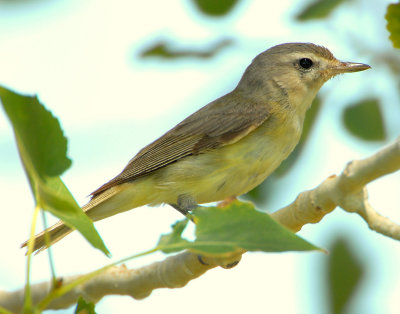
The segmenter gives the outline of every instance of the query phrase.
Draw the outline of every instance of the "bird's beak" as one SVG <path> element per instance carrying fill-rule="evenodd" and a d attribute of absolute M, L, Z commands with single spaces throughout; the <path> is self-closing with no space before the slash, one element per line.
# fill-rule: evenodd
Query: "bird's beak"
<path fill-rule="evenodd" d="M 362 71 L 372 68 L 369 65 L 361 63 L 347 62 L 339 62 L 338 64 L 334 66 L 331 70 L 333 71 L 335 75 L 337 74 Z"/>

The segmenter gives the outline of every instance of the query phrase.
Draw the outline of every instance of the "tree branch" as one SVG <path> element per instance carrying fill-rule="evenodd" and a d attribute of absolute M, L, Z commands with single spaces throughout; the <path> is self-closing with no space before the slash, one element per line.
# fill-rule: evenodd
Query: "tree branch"
<path fill-rule="evenodd" d="M 368 202 L 368 193 L 365 185 L 378 178 L 391 173 L 400 169 L 400 137 L 395 142 L 379 151 L 366 159 L 349 162 L 343 172 L 338 176 L 334 175 L 329 177 L 314 189 L 300 193 L 294 202 L 272 214 L 273 218 L 283 225 L 296 232 L 300 230 L 302 226 L 308 223 L 317 223 L 327 214 L 339 206 L 345 211 L 359 214 L 367 223 L 370 229 L 395 239 L 400 240 L 400 226 L 377 213 Z"/>
<path fill-rule="evenodd" d="M 378 178 L 400 169 L 400 137 L 394 143 L 366 159 L 350 162 L 339 176 L 333 175 L 329 177 L 314 189 L 300 193 L 293 203 L 275 212 L 271 216 L 280 223 L 295 232 L 299 231 L 305 224 L 318 222 L 326 215 L 339 206 L 346 211 L 359 214 L 367 223 L 369 228 L 394 239 L 400 240 L 400 226 L 377 213 L 368 202 L 368 194 L 365 185 Z M 177 288 L 185 286 L 188 282 L 200 276 L 210 269 L 220 266 L 227 268 L 234 266 L 244 252 L 237 253 L 228 258 L 221 259 L 206 257 L 199 258 L 197 254 L 188 251 L 168 257 L 163 262 L 156 262 L 138 269 L 127 269 L 124 265 L 111 267 L 96 277 L 78 286 L 73 290 L 50 303 L 48 308 L 55 309 L 66 308 L 76 303 L 79 296 L 83 296 L 88 301 L 97 302 L 106 295 L 129 295 L 136 299 L 142 299 L 150 295 L 153 290 L 159 288 Z M 14 312 L 20 312 L 23 304 L 24 289 L 12 292 L 0 292 L 0 306 Z M 50 283 L 39 283 L 31 287 L 33 303 L 37 304 L 50 292 Z M 63 277 L 63 284 L 68 284 L 81 276 Z"/>

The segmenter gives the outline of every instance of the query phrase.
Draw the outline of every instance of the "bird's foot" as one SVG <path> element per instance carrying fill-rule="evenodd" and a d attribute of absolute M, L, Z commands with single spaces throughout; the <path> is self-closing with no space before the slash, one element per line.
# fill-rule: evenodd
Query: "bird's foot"
<path fill-rule="evenodd" d="M 179 195 L 177 200 L 177 204 L 168 204 L 174 208 L 186 217 L 193 221 L 193 218 L 190 212 L 200 206 L 195 202 L 195 199 L 191 196 L 186 194 L 183 194 Z"/>

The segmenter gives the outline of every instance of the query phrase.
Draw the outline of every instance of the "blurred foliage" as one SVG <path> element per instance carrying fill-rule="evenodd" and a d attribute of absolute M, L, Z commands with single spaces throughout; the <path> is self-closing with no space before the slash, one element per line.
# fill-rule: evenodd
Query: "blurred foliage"
<path fill-rule="evenodd" d="M 192 0 L 194 4 L 195 4 L 199 11 L 206 15 L 216 17 L 221 17 L 229 13 L 239 1 L 240 0 Z"/>
<path fill-rule="evenodd" d="M 357 255 L 350 249 L 345 239 L 341 238 L 337 238 L 333 245 L 328 259 L 326 259 L 327 263 L 327 281 L 328 295 L 331 306 L 330 307 L 332 314 L 338 314 L 345 313 L 346 307 L 349 303 L 357 290 L 365 273 L 365 270 Z"/>
<path fill-rule="evenodd" d="M 192 242 L 182 238 L 181 235 L 187 224 L 188 219 L 174 223 L 172 233 L 161 236 L 158 247 L 166 253 L 170 253 L 188 249 L 201 254 L 222 256 L 242 250 L 253 251 L 273 252 L 292 251 L 321 250 L 295 234 L 275 221 L 267 214 L 257 211 L 252 203 L 237 201 L 237 200 L 222 208 L 215 207 L 198 207 L 193 212 L 193 218 L 196 224 L 195 229 L 196 239 Z"/>
<path fill-rule="evenodd" d="M 192 48 L 180 49 L 180 50 L 172 47 L 172 44 L 165 41 L 160 41 L 154 44 L 147 48 L 139 54 L 139 58 L 143 58 L 156 57 L 164 59 L 170 59 L 187 58 L 189 57 L 194 58 L 205 59 L 213 57 L 223 49 L 233 44 L 233 40 L 229 39 L 222 39 L 207 49 L 202 51 L 197 50 Z"/>
<path fill-rule="evenodd" d="M 344 110 L 343 115 L 343 121 L 346 128 L 351 134 L 363 140 L 370 141 L 382 141 L 386 139 L 386 132 L 384 126 L 383 118 L 381 113 L 379 100 L 375 99 L 366 99 L 354 104 L 350 105 Z"/>
<path fill-rule="evenodd" d="M 96 314 L 95 310 L 95 306 L 94 303 L 90 302 L 86 302 L 81 296 L 78 300 L 77 306 L 74 313 L 77 314 Z"/>
<path fill-rule="evenodd" d="M 348 0 L 314 0 L 316 1 L 312 2 L 307 6 L 299 13 L 297 14 L 295 18 L 300 21 L 303 21 L 315 19 L 322 19 L 328 17 L 333 11 L 333 10 L 346 1 L 350 1 Z"/>
<path fill-rule="evenodd" d="M 233 44 L 233 39 L 222 39 L 218 42 L 211 45 L 208 49 L 204 50 L 194 48 L 176 49 L 172 43 L 164 40 L 161 40 L 146 47 L 143 51 L 139 53 L 139 58 L 156 57 L 167 60 L 183 58 L 190 58 L 207 59 L 213 57 L 227 47 Z M 195 5 L 196 8 L 202 13 L 208 16 L 217 17 L 223 17 L 233 10 L 239 1 L 240 0 L 191 0 Z"/>
<path fill-rule="evenodd" d="M 396 48 L 400 48 L 400 3 L 396 3 L 398 4 L 390 4 L 387 9 L 387 13 L 385 17 L 387 21 L 387 28 L 390 33 L 390 37 L 389 37 L 392 42 L 393 46 Z"/>
<path fill-rule="evenodd" d="M 67 150 L 67 140 L 64 135 L 58 120 L 34 97 L 20 95 L 0 86 L 0 99 L 13 128 L 20 156 L 32 190 L 37 206 L 50 212 L 62 220 L 70 227 L 76 229 L 96 248 L 108 255 L 108 251 L 90 219 L 82 210 L 59 177 L 71 164 L 71 160 L 66 156 Z"/>

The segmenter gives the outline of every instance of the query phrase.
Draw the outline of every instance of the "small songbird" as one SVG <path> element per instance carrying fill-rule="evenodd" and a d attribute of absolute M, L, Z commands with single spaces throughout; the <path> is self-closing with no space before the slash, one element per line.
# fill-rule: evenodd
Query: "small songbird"
<path fill-rule="evenodd" d="M 103 185 L 91 194 L 91 200 L 82 208 L 94 222 L 137 207 L 147 205 L 153 206 L 165 203 L 171 205 L 184 214 L 200 204 L 223 200 L 242 195 L 262 183 L 281 163 L 293 150 L 299 141 L 306 112 L 321 86 L 332 77 L 344 73 L 362 71 L 370 68 L 367 64 L 338 61 L 328 49 L 311 43 L 288 43 L 275 46 L 257 55 L 245 71 L 235 90 L 210 103 L 188 117 L 162 136 L 141 150 L 116 177 Z M 34 250 L 46 249 L 46 245 L 44 233 L 48 233 L 51 245 L 73 231 L 60 221 L 36 236 Z"/>

